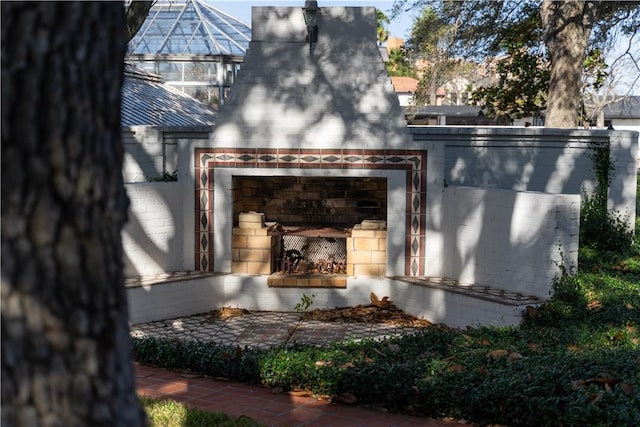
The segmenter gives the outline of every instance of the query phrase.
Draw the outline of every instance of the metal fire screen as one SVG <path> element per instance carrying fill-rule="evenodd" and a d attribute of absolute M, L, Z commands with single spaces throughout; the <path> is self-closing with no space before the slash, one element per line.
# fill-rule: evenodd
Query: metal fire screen
<path fill-rule="evenodd" d="M 286 234 L 282 236 L 282 253 L 280 257 L 281 262 L 280 269 L 287 273 L 296 272 L 301 272 L 301 266 L 305 264 L 304 272 L 310 271 L 340 273 L 346 273 L 346 259 L 347 255 L 346 246 L 346 238 L 324 237 L 311 237 Z"/>

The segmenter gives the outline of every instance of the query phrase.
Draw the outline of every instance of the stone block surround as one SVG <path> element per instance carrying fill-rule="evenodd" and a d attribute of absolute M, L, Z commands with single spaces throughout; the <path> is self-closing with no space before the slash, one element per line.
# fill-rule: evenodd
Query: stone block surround
<path fill-rule="evenodd" d="M 404 235 L 403 253 L 393 253 L 388 256 L 404 258 L 404 275 L 409 276 L 424 276 L 426 177 L 426 152 L 415 150 L 365 150 L 269 149 L 206 148 L 197 148 L 196 153 L 195 171 L 196 181 L 196 228 L 195 271 L 221 272 L 214 262 L 215 221 L 232 222 L 233 208 L 230 203 L 215 203 L 216 192 L 215 171 L 221 169 L 264 169 L 266 174 L 270 168 L 292 175 L 315 169 L 337 175 L 350 171 L 357 171 L 365 174 L 369 171 L 394 170 L 404 173 L 405 203 L 404 222 L 400 225 L 394 220 L 392 225 L 394 233 L 398 232 Z M 360 264 L 353 264 L 353 274 L 382 275 L 381 249 L 376 249 L 374 257 L 377 261 L 365 268 Z M 267 274 L 266 264 L 250 270 L 247 263 L 246 274 Z M 233 231 L 229 228 L 228 232 L 233 234 L 236 241 L 246 238 L 245 232 Z M 245 269 L 237 264 L 232 269 L 239 272 Z M 223 206 L 223 212 L 214 210 L 214 206 Z M 369 237 L 373 230 L 361 230 Z M 261 257 L 261 263 L 268 263 Z"/>
<path fill-rule="evenodd" d="M 376 227 L 372 227 L 370 223 L 366 222 L 356 225 L 346 239 L 347 255 L 346 274 L 319 272 L 296 272 L 290 273 L 279 271 L 278 258 L 282 252 L 281 234 L 272 232 L 272 226 L 265 226 L 262 213 L 241 213 L 239 227 L 233 227 L 232 250 L 232 274 L 247 274 L 270 275 L 266 283 L 271 287 L 347 288 L 347 275 L 370 276 L 386 276 L 386 248 L 387 234 L 383 223 L 378 223 Z"/>

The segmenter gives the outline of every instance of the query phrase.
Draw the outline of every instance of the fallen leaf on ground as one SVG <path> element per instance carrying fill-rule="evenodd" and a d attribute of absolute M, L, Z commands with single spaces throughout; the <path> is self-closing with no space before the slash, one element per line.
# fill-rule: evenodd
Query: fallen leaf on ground
<path fill-rule="evenodd" d="M 622 391 L 628 395 L 633 396 L 634 392 L 633 388 L 630 384 L 624 383 L 620 383 L 619 385 Z"/>
<path fill-rule="evenodd" d="M 588 304 L 587 305 L 587 309 L 592 310 L 596 310 L 596 311 L 602 308 L 602 304 L 598 301 L 596 300 L 594 301 L 593 301 Z"/>
<path fill-rule="evenodd" d="M 510 352 L 508 356 L 508 360 L 512 362 L 519 359 L 522 359 L 523 356 L 520 353 L 516 352 Z"/>
<path fill-rule="evenodd" d="M 356 396 L 350 393 L 342 393 L 338 395 L 333 397 L 333 400 L 340 403 L 349 404 L 353 404 L 357 403 L 357 399 Z"/>
<path fill-rule="evenodd" d="M 535 343 L 529 343 L 528 346 L 530 350 L 538 352 L 541 351 L 540 345 Z"/>
<path fill-rule="evenodd" d="M 300 397 L 311 397 L 312 395 L 313 394 L 309 391 L 301 390 L 292 390 L 294 391 L 289 391 L 287 394 L 291 396 Z"/>
<path fill-rule="evenodd" d="M 488 358 L 497 359 L 501 357 L 505 356 L 510 353 L 506 350 L 502 349 L 497 349 L 499 350 L 494 350 L 486 354 L 487 359 Z"/>

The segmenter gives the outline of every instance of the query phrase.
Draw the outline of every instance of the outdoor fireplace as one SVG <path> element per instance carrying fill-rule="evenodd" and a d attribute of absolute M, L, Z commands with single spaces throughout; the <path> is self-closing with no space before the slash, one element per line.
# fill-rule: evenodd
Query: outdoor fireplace
<path fill-rule="evenodd" d="M 196 175 L 197 179 L 196 268 L 201 271 L 229 271 L 233 273 L 268 275 L 277 272 L 282 242 L 270 227 L 274 222 L 284 228 L 301 227 L 312 229 L 328 228 L 351 231 L 345 238 L 347 247 L 347 276 L 422 275 L 424 270 L 424 226 L 426 153 L 412 150 L 306 150 L 205 148 L 197 150 Z M 249 228 L 240 219 L 240 213 L 261 213 L 261 218 Z M 318 195 L 309 190 L 320 186 L 327 189 Z M 340 276 L 341 283 L 346 283 L 346 278 Z M 335 188 L 341 188 L 338 198 Z"/>
<path fill-rule="evenodd" d="M 282 263 L 288 249 L 287 244 L 268 227 L 276 223 L 291 233 L 294 227 L 337 230 L 331 239 L 344 240 L 346 248 L 346 273 L 341 272 L 340 255 L 336 254 L 334 272 L 321 274 L 345 281 L 348 276 L 424 276 L 427 153 L 422 147 L 413 146 L 402 111 L 375 41 L 376 8 L 323 8 L 318 24 L 322 29 L 311 53 L 303 42 L 306 31 L 301 8 L 253 8 L 252 40 L 242 69 L 217 119 L 209 146 L 196 148 L 194 160 L 197 204 L 195 268 L 200 271 L 272 276 L 283 269 Z M 252 212 L 264 214 L 265 225 L 256 230 L 240 227 L 239 214 Z M 366 229 L 365 220 L 387 224 L 381 229 Z M 300 246 L 328 243 L 324 235 L 315 242 L 306 241 Z M 334 248 L 331 253 L 319 254 L 314 262 L 331 259 Z"/>

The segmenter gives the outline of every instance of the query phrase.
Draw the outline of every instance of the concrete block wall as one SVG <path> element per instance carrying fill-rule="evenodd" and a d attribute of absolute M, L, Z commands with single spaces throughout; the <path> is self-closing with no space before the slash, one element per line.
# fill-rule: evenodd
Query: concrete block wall
<path fill-rule="evenodd" d="M 133 126 L 124 130 L 122 135 L 125 154 L 123 168 L 123 175 L 125 182 L 129 183 L 138 182 L 147 182 L 150 178 L 162 176 L 165 156 L 163 146 L 163 141 L 162 132 L 158 127 L 140 126 Z"/>
<path fill-rule="evenodd" d="M 322 7 L 318 21 L 318 40 L 310 51 L 301 7 L 252 7 L 252 37 L 246 57 L 223 108 L 219 112 L 215 133 L 212 137 L 212 147 L 296 147 L 332 149 L 385 147 L 403 149 L 410 141 L 403 113 L 376 43 L 376 11 L 374 7 Z"/>
<path fill-rule="evenodd" d="M 525 307 L 521 305 L 507 305 L 471 297 L 467 295 L 416 285 L 399 280 L 370 277 L 348 277 L 346 288 L 334 287 L 313 288 L 303 287 L 267 287 L 267 276 L 222 274 L 193 280 L 161 283 L 148 287 L 127 287 L 127 297 L 129 304 L 130 322 L 134 324 L 162 320 L 208 312 L 212 309 L 227 306 L 245 308 L 251 310 L 294 311 L 295 306 L 304 295 L 314 295 L 312 308 L 329 308 L 368 304 L 372 292 L 380 298 L 387 296 L 400 308 L 409 313 L 436 323 L 443 323 L 453 327 L 460 327 L 484 325 L 511 326 L 520 324 Z"/>
<path fill-rule="evenodd" d="M 184 270 L 183 261 L 182 197 L 178 182 L 154 182 L 146 183 L 125 184 L 125 188 L 130 201 L 128 216 L 128 220 L 122 232 L 123 246 L 125 257 L 125 277 L 146 276 L 167 272 Z"/>
<path fill-rule="evenodd" d="M 152 178 L 161 177 L 165 172 L 172 173 L 178 169 L 178 151 L 203 139 L 208 139 L 211 128 L 207 127 L 173 127 L 151 126 L 131 126 L 123 128 L 122 139 L 124 149 L 123 176 L 125 183 L 147 182 Z"/>
<path fill-rule="evenodd" d="M 127 287 L 126 291 L 129 315 L 129 323 L 134 324 L 162 320 L 208 312 L 213 309 L 223 307 L 225 302 L 224 281 L 222 276 L 210 276 L 210 277 L 161 283 L 148 286 L 133 286 Z"/>
<path fill-rule="evenodd" d="M 635 229 L 636 206 L 637 182 L 638 167 L 639 163 L 634 160 L 639 157 L 640 150 L 638 146 L 639 136 L 638 132 L 616 132 L 611 135 L 610 154 L 610 158 L 614 168 L 614 173 L 610 183 L 608 199 L 608 208 L 621 214 L 625 218 L 630 229 Z"/>
<path fill-rule="evenodd" d="M 469 187 L 448 187 L 444 193 L 442 208 L 445 213 L 442 228 L 445 259 L 443 265 L 443 275 L 461 282 L 488 286 L 543 298 L 549 298 L 553 279 L 561 273 L 560 265 L 564 265 L 568 270 L 577 267 L 580 206 L 580 195 L 559 195 L 473 188 Z"/>
<path fill-rule="evenodd" d="M 264 214 L 253 212 L 240 213 L 239 220 L 239 227 L 232 228 L 232 256 L 231 269 L 232 273 L 241 274 L 255 274 L 268 275 L 272 273 L 276 270 L 275 261 L 275 254 L 279 254 L 280 239 L 275 236 L 268 235 L 269 227 L 264 227 Z"/>
<path fill-rule="evenodd" d="M 629 227 L 634 228 L 633 219 L 635 215 L 635 191 L 637 183 L 637 170 L 635 161 L 638 151 L 638 133 L 630 131 L 586 130 L 569 130 L 538 128 L 499 128 L 477 127 L 470 128 L 448 127 L 418 127 L 410 126 L 414 142 L 428 150 L 430 166 L 428 178 L 431 187 L 456 185 L 469 187 L 502 189 L 520 191 L 530 191 L 554 194 L 578 194 L 589 193 L 595 188 L 596 182 L 592 159 L 593 151 L 610 147 L 610 157 L 614 170 L 609 190 L 609 207 L 629 217 Z M 428 197 L 438 199 L 433 191 Z"/>
<path fill-rule="evenodd" d="M 387 247 L 387 234 L 386 230 L 363 229 L 362 225 L 358 224 L 352 230 L 351 237 L 347 238 L 347 274 L 351 276 L 386 276 Z"/>

